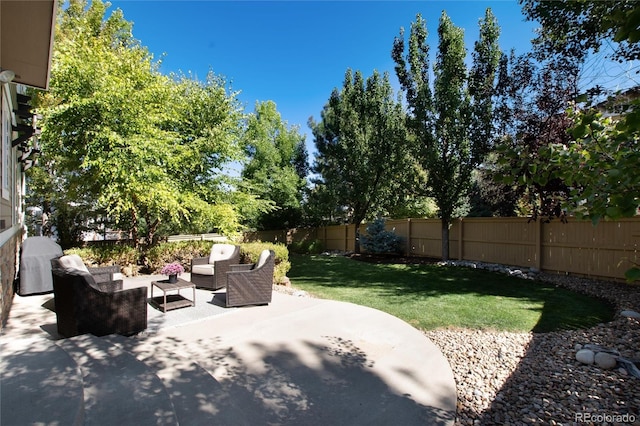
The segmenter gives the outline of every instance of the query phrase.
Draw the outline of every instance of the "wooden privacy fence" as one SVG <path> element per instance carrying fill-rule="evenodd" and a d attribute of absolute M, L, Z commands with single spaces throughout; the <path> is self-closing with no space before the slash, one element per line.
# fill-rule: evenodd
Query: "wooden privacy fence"
<path fill-rule="evenodd" d="M 530 221 L 526 218 L 465 218 L 454 221 L 450 229 L 450 259 L 478 261 L 530 268 L 548 272 L 577 274 L 597 278 L 623 280 L 625 271 L 632 266 L 631 262 L 640 263 L 640 217 L 611 221 L 602 221 L 594 227 L 591 222 L 571 219 L 565 225 L 558 220 L 545 223 L 539 221 Z M 355 239 L 355 225 L 336 225 L 316 228 L 258 232 L 246 236 L 251 239 L 289 244 L 309 240 L 320 240 L 326 250 L 353 251 Z M 386 230 L 394 230 L 405 242 L 404 255 L 441 258 L 441 222 L 437 219 L 405 219 L 386 221 Z M 361 225 L 361 232 L 365 233 L 366 225 Z"/>

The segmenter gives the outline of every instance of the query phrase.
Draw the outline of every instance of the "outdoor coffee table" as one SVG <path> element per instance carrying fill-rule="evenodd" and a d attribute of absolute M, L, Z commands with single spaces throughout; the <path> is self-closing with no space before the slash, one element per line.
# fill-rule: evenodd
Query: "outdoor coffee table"
<path fill-rule="evenodd" d="M 164 313 L 171 309 L 175 309 L 184 307 L 195 306 L 195 285 L 188 281 L 178 278 L 177 283 L 170 283 L 166 280 L 152 281 L 151 286 L 151 300 L 158 308 L 162 309 Z M 180 295 L 180 290 L 189 288 L 193 289 L 193 299 L 190 300 Z M 155 298 L 153 296 L 154 287 L 156 287 L 163 292 L 163 296 Z M 177 291 L 177 294 L 166 294 L 171 291 Z"/>

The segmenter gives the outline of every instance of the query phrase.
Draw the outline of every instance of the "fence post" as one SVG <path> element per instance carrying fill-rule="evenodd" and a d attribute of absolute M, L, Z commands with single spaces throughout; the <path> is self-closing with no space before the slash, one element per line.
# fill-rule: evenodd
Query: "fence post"
<path fill-rule="evenodd" d="M 348 250 L 348 229 L 349 225 L 347 224 L 345 225 L 344 240 L 344 252 L 347 252 Z"/>
<path fill-rule="evenodd" d="M 408 221 L 407 226 L 407 240 L 405 250 L 405 256 L 410 256 L 411 254 L 411 235 L 412 231 L 411 227 L 412 223 L 411 218 L 408 218 L 407 221 Z"/>
<path fill-rule="evenodd" d="M 535 250 L 535 254 L 536 258 L 534 263 L 535 267 L 538 271 L 542 271 L 542 230 L 543 226 L 541 218 L 537 218 L 535 228 L 535 243 L 536 245 Z"/>
<path fill-rule="evenodd" d="M 327 249 L 328 251 L 327 242 L 327 228 L 326 224 L 323 228 L 323 245 L 326 251 Z"/>
<path fill-rule="evenodd" d="M 458 260 L 463 260 L 463 225 L 464 225 L 462 216 L 459 219 L 458 240 Z"/>

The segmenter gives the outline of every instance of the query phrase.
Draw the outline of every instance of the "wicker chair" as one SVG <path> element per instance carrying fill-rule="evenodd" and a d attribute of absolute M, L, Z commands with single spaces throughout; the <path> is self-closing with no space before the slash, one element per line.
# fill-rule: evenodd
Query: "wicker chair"
<path fill-rule="evenodd" d="M 227 307 L 250 305 L 262 305 L 270 303 L 272 298 L 273 282 L 273 277 L 275 262 L 275 252 L 272 250 L 263 250 L 257 263 L 253 264 L 237 265 L 231 265 L 231 271 L 227 273 L 226 304 Z"/>
<path fill-rule="evenodd" d="M 55 307 L 58 333 L 65 337 L 69 337 L 89 333 L 99 336 L 111 334 L 131 335 L 147 329 L 147 287 L 141 287 L 123 290 L 123 280 L 112 280 L 108 279 L 119 272 L 119 266 L 96 268 L 79 268 L 71 267 L 64 257 L 51 259 Z"/>
<path fill-rule="evenodd" d="M 191 281 L 197 287 L 217 290 L 225 287 L 226 283 L 226 273 L 230 270 L 230 266 L 234 264 L 238 264 L 240 260 L 240 246 L 228 244 L 213 244 L 211 251 L 210 256 L 191 259 Z"/>

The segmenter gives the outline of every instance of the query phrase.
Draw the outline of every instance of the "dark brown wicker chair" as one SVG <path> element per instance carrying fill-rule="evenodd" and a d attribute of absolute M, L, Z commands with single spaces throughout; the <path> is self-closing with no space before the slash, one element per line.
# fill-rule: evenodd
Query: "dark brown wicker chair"
<path fill-rule="evenodd" d="M 191 259 L 191 281 L 197 287 L 217 290 L 225 287 L 226 283 L 226 273 L 231 270 L 231 265 L 238 264 L 240 260 L 240 246 L 227 244 L 213 244 L 210 256 Z"/>
<path fill-rule="evenodd" d="M 264 250 L 261 255 L 257 263 L 253 264 L 237 265 L 231 265 L 231 272 L 227 272 L 226 299 L 226 306 L 229 307 L 249 305 L 262 305 L 270 303 L 272 298 L 273 284 L 273 278 L 275 263 L 275 252 L 272 250 Z"/>
<path fill-rule="evenodd" d="M 111 334 L 131 335 L 147 329 L 147 287 L 141 287 L 124 290 L 122 280 L 111 280 L 105 279 L 118 271 L 120 267 L 90 268 L 97 276 L 80 269 L 64 267 L 59 263 L 59 258 L 51 259 L 54 293 L 54 297 L 58 331 L 64 338 L 89 333 L 99 336 Z"/>

